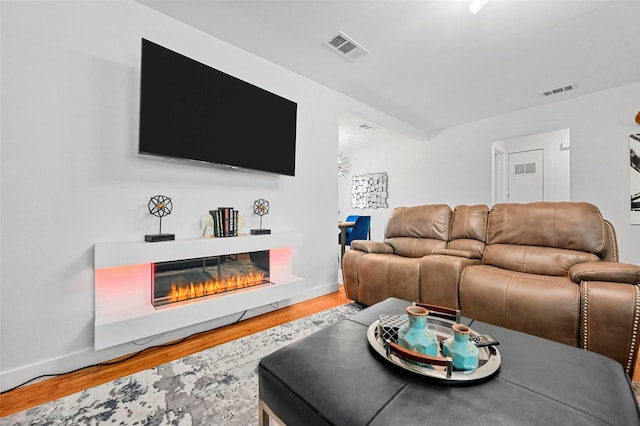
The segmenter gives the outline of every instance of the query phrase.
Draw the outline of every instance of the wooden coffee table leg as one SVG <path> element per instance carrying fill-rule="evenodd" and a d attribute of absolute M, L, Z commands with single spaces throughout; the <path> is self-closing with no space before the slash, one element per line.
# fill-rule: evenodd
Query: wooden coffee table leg
<path fill-rule="evenodd" d="M 273 412 L 260 398 L 259 403 L 259 411 L 258 426 L 267 426 L 271 425 L 270 420 L 272 420 L 276 423 L 282 426 L 287 426 L 278 416 L 276 416 Z"/>

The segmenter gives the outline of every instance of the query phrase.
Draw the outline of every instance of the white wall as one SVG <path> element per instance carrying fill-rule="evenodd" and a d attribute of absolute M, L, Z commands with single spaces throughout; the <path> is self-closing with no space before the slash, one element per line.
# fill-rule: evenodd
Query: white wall
<path fill-rule="evenodd" d="M 493 141 L 569 128 L 571 137 L 570 200 L 591 202 L 599 207 L 604 217 L 612 222 L 617 232 L 621 262 L 640 264 L 640 225 L 629 225 L 629 135 L 639 131 L 633 119 L 639 108 L 640 82 L 617 88 L 496 117 L 444 130 L 421 144 L 393 137 L 385 141 L 376 140 L 371 145 L 362 141 L 357 144 L 340 144 L 340 150 L 350 156 L 355 174 L 377 171 L 387 171 L 389 175 L 390 208 L 383 210 L 386 218 L 392 207 L 430 203 L 445 203 L 451 205 L 484 203 L 491 206 L 491 145 Z M 342 217 L 350 213 L 350 180 L 339 185 L 339 203 Z M 378 218 L 372 239 L 381 240 L 383 236 L 383 219 Z M 359 210 L 361 214 L 380 214 L 379 209 Z"/>
<path fill-rule="evenodd" d="M 62 372 L 234 321 L 236 317 L 200 325 L 151 339 L 98 352 L 93 352 L 94 302 L 93 247 L 95 242 L 143 240 L 145 234 L 157 232 L 158 220 L 147 212 L 148 198 L 159 193 L 173 198 L 173 214 L 163 219 L 163 232 L 175 233 L 178 239 L 200 235 L 200 216 L 221 205 L 233 205 L 248 219 L 245 231 L 258 226 L 259 219 L 250 213 L 254 199 L 264 198 L 270 201 L 270 214 L 263 219 L 264 227 L 277 231 L 303 232 L 303 246 L 294 250 L 294 274 L 307 280 L 305 299 L 337 290 L 336 226 L 337 188 L 335 178 L 339 111 L 346 107 L 363 109 L 394 124 L 394 119 L 139 4 L 131 1 L 57 2 L 0 2 L 2 67 L 1 72 L 1 185 L 0 388 L 7 389 L 37 375 Z M 291 177 L 218 169 L 173 163 L 137 156 L 140 44 L 142 36 L 298 103 L 297 158 L 296 177 Z M 245 317 L 275 308 L 269 305 Z M 280 307 L 299 300 L 285 300 Z"/>

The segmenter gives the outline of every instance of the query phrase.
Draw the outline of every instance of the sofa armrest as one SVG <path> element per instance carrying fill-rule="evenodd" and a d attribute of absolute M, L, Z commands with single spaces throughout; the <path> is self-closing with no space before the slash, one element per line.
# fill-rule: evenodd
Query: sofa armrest
<path fill-rule="evenodd" d="M 353 240 L 350 245 L 351 249 L 359 250 L 368 253 L 394 254 L 394 250 L 392 246 L 386 243 L 367 240 Z"/>
<path fill-rule="evenodd" d="M 640 266 L 627 263 L 611 262 L 585 262 L 572 266 L 569 270 L 569 278 L 580 285 L 580 347 L 612 358 L 621 363 L 632 378 L 638 354 L 638 324 L 640 320 Z"/>
<path fill-rule="evenodd" d="M 570 268 L 569 273 L 569 278 L 576 283 L 583 281 L 596 281 L 624 283 L 640 285 L 640 266 L 632 264 L 615 262 L 604 262 L 588 262 L 577 264 Z"/>
<path fill-rule="evenodd" d="M 569 278 L 580 285 L 581 298 L 580 317 L 580 347 L 609 357 L 621 363 L 631 378 L 633 375 L 638 353 L 638 325 L 640 321 L 640 266 L 636 265 L 609 261 L 587 262 L 574 265 L 569 271 Z"/>
<path fill-rule="evenodd" d="M 579 283 L 581 296 L 580 305 L 580 347 L 609 357 L 619 362 L 632 378 L 638 354 L 638 335 L 640 320 L 640 286 L 617 282 L 583 280 Z"/>
<path fill-rule="evenodd" d="M 481 257 L 480 253 L 473 251 L 466 250 L 444 249 L 435 249 L 431 254 L 447 255 L 466 258 L 471 259 L 480 259 Z"/>

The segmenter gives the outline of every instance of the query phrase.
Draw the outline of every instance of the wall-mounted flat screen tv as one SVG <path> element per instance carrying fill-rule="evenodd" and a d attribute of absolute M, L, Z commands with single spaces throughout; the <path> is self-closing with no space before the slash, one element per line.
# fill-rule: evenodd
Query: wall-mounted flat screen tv
<path fill-rule="evenodd" d="M 295 175 L 297 103 L 263 89 L 147 40 L 142 38 L 141 55 L 141 73 L 139 153 L 166 158 L 188 160 L 227 166 L 232 168 L 249 169 L 291 176 Z"/>

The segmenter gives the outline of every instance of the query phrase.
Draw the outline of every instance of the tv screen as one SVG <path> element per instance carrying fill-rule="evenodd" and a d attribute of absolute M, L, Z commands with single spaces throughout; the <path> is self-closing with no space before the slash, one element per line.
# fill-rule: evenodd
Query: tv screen
<path fill-rule="evenodd" d="M 295 168 L 297 103 L 232 76 L 145 39 L 141 41 L 141 72 L 139 153 L 167 158 L 191 160 L 228 166 L 294 176 Z"/>

